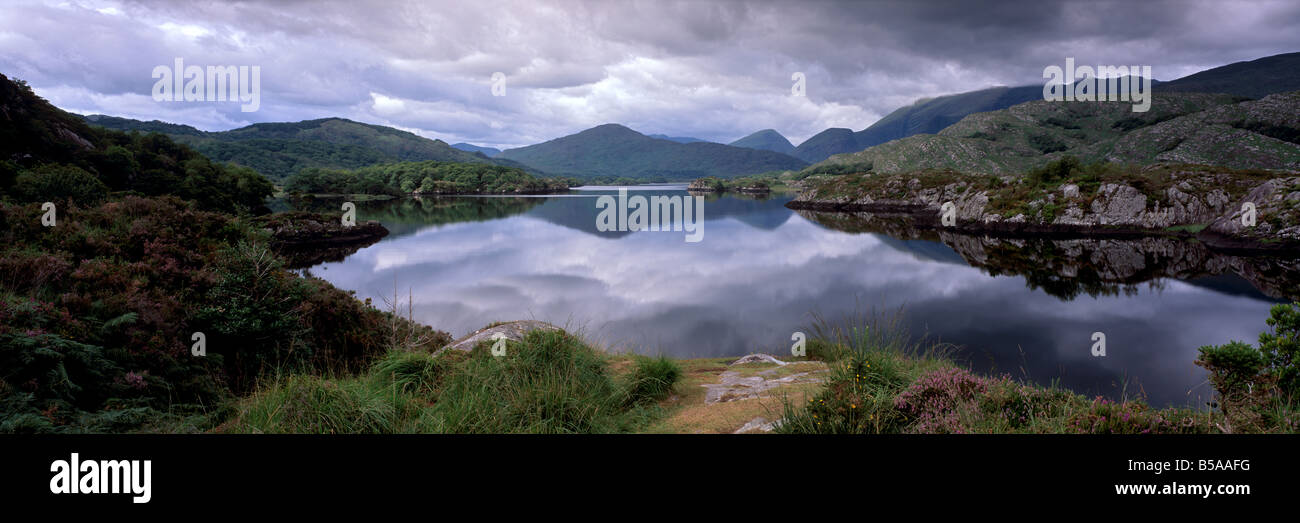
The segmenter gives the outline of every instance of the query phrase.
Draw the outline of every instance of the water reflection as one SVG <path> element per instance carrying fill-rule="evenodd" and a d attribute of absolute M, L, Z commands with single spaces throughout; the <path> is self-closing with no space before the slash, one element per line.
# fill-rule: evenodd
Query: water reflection
<path fill-rule="evenodd" d="M 799 215 L 783 206 L 792 197 L 740 198 L 727 195 L 705 200 L 705 237 L 700 243 L 684 243 L 681 232 L 598 232 L 594 196 L 615 193 L 615 188 L 588 188 L 567 195 L 518 198 L 448 198 L 358 204 L 358 219 L 381 219 L 395 233 L 339 262 L 322 264 L 311 271 L 360 296 L 376 298 L 412 289 L 418 319 L 459 336 L 497 320 L 536 319 L 585 330 L 587 337 L 614 349 L 692 357 L 739 355 L 756 351 L 787 352 L 791 333 L 808 327 L 812 310 L 832 319 L 872 304 L 905 307 L 910 328 L 963 347 L 957 354 L 980 371 L 1005 372 L 1044 383 L 1054 379 L 1079 392 L 1112 396 L 1145 393 L 1154 404 L 1201 404 L 1209 395 L 1203 372 L 1192 364 L 1198 345 L 1255 339 L 1274 300 L 1252 286 L 1249 274 L 1294 275 L 1283 262 L 1254 271 L 1246 261 L 1225 260 L 1162 244 L 1046 244 L 998 242 L 886 229 L 845 216 Z M 1108 357 L 1090 356 L 1091 332 L 1107 333 Z M 682 187 L 652 189 L 681 195 Z"/>

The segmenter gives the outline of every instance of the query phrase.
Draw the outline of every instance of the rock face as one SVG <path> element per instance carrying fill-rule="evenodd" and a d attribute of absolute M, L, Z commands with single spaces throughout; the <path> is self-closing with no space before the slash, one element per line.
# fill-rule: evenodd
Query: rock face
<path fill-rule="evenodd" d="M 533 320 L 519 320 L 486 327 L 459 339 L 438 351 L 451 350 L 458 350 L 468 352 L 472 350 L 481 342 L 490 342 L 499 334 L 506 339 L 514 341 L 521 341 L 527 333 L 536 330 L 561 330 L 560 328 L 549 323 Z"/>
<path fill-rule="evenodd" d="M 956 222 L 953 230 L 1011 235 L 1055 233 L 1067 233 L 1090 236 L 1152 234 L 1196 235 L 1191 226 L 1207 231 L 1199 238 L 1215 246 L 1272 250 L 1300 248 L 1300 179 L 1296 176 L 1283 176 L 1261 181 L 1242 180 L 1229 173 L 1177 171 L 1168 174 L 1167 187 L 1152 194 L 1126 183 L 1101 183 L 1090 195 L 1075 184 L 1064 184 L 1057 190 L 1027 201 L 1005 202 L 990 201 L 998 193 L 979 189 L 969 180 L 952 181 L 940 186 L 925 187 L 919 178 L 894 177 L 873 190 L 844 193 L 843 187 L 814 186 L 800 193 L 787 207 L 805 210 L 914 215 L 916 227 L 941 227 L 941 210 L 947 201 L 954 205 Z M 1252 202 L 1257 208 L 1257 226 L 1242 226 L 1242 208 Z M 1188 226 L 1185 230 L 1169 231 L 1169 227 Z"/>
<path fill-rule="evenodd" d="M 1300 176 L 1270 180 L 1252 189 L 1241 201 L 1254 203 L 1255 226 L 1248 226 L 1249 211 L 1241 205 L 1230 207 L 1229 212 L 1214 219 L 1206 229 L 1206 236 L 1229 248 L 1248 248 L 1259 245 L 1281 248 L 1300 242 Z"/>

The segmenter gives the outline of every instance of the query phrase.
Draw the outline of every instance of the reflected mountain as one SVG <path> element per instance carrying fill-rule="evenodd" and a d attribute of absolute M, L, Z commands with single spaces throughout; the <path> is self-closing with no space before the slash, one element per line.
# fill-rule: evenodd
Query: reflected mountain
<path fill-rule="evenodd" d="M 1152 236 L 1127 239 L 1072 238 L 1068 239 L 1027 238 L 1000 238 L 914 227 L 909 215 L 796 211 L 806 219 L 829 229 L 843 232 L 879 234 L 883 243 L 922 259 L 971 265 L 992 276 L 1022 276 L 1029 287 L 1069 301 L 1083 295 L 1094 297 L 1137 294 L 1140 284 L 1160 288 L 1164 279 L 1175 279 L 1226 294 L 1275 301 L 1300 300 L 1300 288 L 1293 283 L 1300 280 L 1300 259 L 1264 256 L 1241 257 L 1216 251 L 1197 241 L 1183 238 Z"/>
<path fill-rule="evenodd" d="M 376 220 L 382 223 L 393 237 L 405 236 L 427 227 L 454 223 L 491 221 L 525 213 L 543 203 L 545 199 L 526 197 L 505 197 L 424 196 L 382 200 L 357 201 L 357 221 Z M 284 206 L 291 209 L 330 213 L 341 213 L 341 204 L 346 198 L 302 198 L 282 200 Z"/>

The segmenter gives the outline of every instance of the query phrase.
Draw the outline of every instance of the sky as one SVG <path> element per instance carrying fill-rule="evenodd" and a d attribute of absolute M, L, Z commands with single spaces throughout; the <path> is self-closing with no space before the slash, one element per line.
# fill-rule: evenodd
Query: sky
<path fill-rule="evenodd" d="M 0 13 L 0 73 L 27 81 L 42 96 L 65 110 L 187 124 L 214 132 L 256 123 L 338 117 L 399 128 L 430 138 L 507 148 L 542 142 L 606 123 L 621 123 L 643 133 L 693 137 L 726 143 L 761 129 L 773 128 L 797 144 L 826 128 L 862 129 L 894 110 L 924 98 L 991 87 L 1043 83 L 1043 69 L 1072 57 L 1081 65 L 1150 65 L 1155 79 L 1168 80 L 1229 63 L 1300 50 L 1300 1 L 1052 1 L 1015 2 L 647 1 L 306 2 L 4 1 Z M 155 101 L 155 66 L 171 66 L 178 56 L 189 66 L 257 66 L 260 70 L 260 106 L 246 113 L 237 102 Z M 802 74 L 802 96 L 794 92 L 796 74 Z"/>

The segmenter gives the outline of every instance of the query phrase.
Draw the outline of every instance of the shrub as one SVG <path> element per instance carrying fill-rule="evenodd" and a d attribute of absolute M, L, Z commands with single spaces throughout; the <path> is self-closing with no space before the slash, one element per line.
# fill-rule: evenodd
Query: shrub
<path fill-rule="evenodd" d="M 62 203 L 68 200 L 80 205 L 91 205 L 99 203 L 107 196 L 108 187 L 92 174 L 76 166 L 57 164 L 47 164 L 18 175 L 12 191 L 19 200 L 41 202 L 48 201 Z"/>
<path fill-rule="evenodd" d="M 1283 394 L 1296 398 L 1300 392 L 1300 304 L 1280 304 L 1272 307 L 1270 311 L 1270 317 L 1265 321 L 1272 331 L 1261 333 L 1259 340 L 1259 350 L 1267 363 L 1270 372 L 1276 377 L 1278 386 Z"/>

